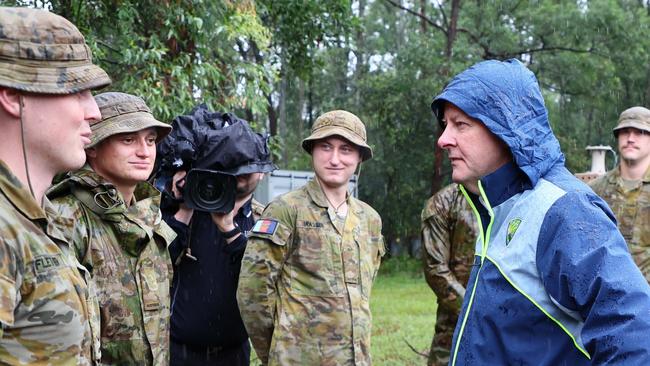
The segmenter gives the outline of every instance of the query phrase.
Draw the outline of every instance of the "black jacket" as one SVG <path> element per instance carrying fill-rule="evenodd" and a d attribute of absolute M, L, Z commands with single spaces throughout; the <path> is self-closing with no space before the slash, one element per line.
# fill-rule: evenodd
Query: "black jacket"
<path fill-rule="evenodd" d="M 175 266 L 171 294 L 171 340 L 196 347 L 239 347 L 248 337 L 240 316 L 236 300 L 236 293 L 241 260 L 247 241 L 245 235 L 241 235 L 228 246 L 208 213 L 195 211 L 189 226 L 174 219 L 175 212 L 163 212 L 163 218 L 179 235 L 171 244 L 169 250 Z M 250 200 L 242 207 L 235 217 L 235 222 L 245 233 L 251 229 L 255 221 Z M 183 250 L 190 243 L 191 253 L 197 260 L 193 260 L 183 254 Z"/>

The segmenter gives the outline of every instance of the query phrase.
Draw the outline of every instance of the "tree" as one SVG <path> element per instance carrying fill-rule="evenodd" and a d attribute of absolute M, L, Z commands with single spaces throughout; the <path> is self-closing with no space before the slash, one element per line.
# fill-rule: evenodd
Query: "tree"
<path fill-rule="evenodd" d="M 112 0 L 52 0 L 48 1 L 15 1 L 20 5 L 45 8 L 63 16 L 75 23 L 85 36 L 98 63 L 106 70 L 113 80 L 113 84 L 107 89 L 127 92 L 143 97 L 159 120 L 170 121 L 174 116 L 188 112 L 197 102 L 205 102 L 213 109 L 249 111 L 248 116 L 251 120 L 266 118 L 266 101 L 264 94 L 269 94 L 275 77 L 273 70 L 242 58 L 235 48 L 236 43 L 253 44 L 260 50 L 266 50 L 270 41 L 270 32 L 261 24 L 253 1 L 191 1 L 169 0 L 158 1 Z"/>

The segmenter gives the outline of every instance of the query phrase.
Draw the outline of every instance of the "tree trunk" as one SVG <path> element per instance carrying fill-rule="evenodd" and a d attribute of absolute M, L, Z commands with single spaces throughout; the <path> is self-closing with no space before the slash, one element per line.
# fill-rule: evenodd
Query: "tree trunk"
<path fill-rule="evenodd" d="M 279 107 L 278 132 L 280 136 L 286 136 L 287 126 L 287 109 L 286 105 L 287 93 L 287 79 L 289 78 L 288 71 L 288 67 L 286 57 L 286 53 L 282 49 L 280 57 L 281 66 L 279 92 Z M 282 161 L 286 164 L 288 161 L 287 146 L 284 146 L 282 154 Z"/>
<path fill-rule="evenodd" d="M 457 27 L 460 9 L 460 0 L 452 0 L 452 5 L 451 14 L 447 31 L 447 40 L 445 50 L 446 65 L 441 70 L 441 78 L 447 80 L 450 76 L 450 67 L 453 56 L 453 48 L 457 32 Z M 442 170 L 444 155 L 443 150 L 438 146 L 437 141 L 440 137 L 443 131 L 440 127 L 438 127 L 434 148 L 434 165 L 431 186 L 431 192 L 432 194 L 436 192 L 442 187 L 443 178 Z"/>
<path fill-rule="evenodd" d="M 646 85 L 645 98 L 644 105 L 650 105 L 650 64 L 647 71 Z M 648 7 L 649 14 L 650 16 L 650 4 Z"/>
<path fill-rule="evenodd" d="M 425 19 L 426 17 L 426 7 L 427 1 L 425 0 L 420 0 L 420 13 L 422 17 L 420 19 L 420 26 L 422 34 L 425 34 L 427 31 L 427 23 Z"/>
<path fill-rule="evenodd" d="M 447 36 L 447 41 L 446 45 L 445 54 L 448 62 L 451 61 L 453 54 L 453 47 L 457 32 L 457 26 L 460 8 L 460 0 L 452 0 L 452 5 L 451 14 Z"/>
<path fill-rule="evenodd" d="M 267 111 L 269 122 L 268 126 L 269 130 L 269 133 L 273 136 L 277 135 L 278 130 L 277 125 L 277 116 L 276 112 L 271 95 L 265 93 L 265 97 L 267 101 Z M 253 53 L 256 63 L 263 66 L 264 62 L 263 58 L 256 43 L 251 40 L 249 40 L 252 53 Z"/>
<path fill-rule="evenodd" d="M 365 40 L 363 27 L 358 27 L 355 36 L 355 50 L 353 51 L 356 57 L 356 63 L 354 73 L 354 95 L 355 105 L 359 107 L 361 106 L 361 101 L 360 84 L 367 71 L 366 69 L 365 48 Z M 358 17 L 362 22 L 365 16 L 366 0 L 359 0 L 358 5 L 359 13 Z"/>

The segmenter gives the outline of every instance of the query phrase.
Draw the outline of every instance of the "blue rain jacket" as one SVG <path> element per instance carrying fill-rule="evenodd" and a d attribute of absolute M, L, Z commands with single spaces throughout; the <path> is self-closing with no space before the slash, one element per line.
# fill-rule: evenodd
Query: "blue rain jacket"
<path fill-rule="evenodd" d="M 476 247 L 475 265 L 470 277 L 464 302 L 452 343 L 450 365 L 650 365 L 650 288 L 631 258 L 624 240 L 617 229 L 615 218 L 606 204 L 564 167 L 564 157 L 550 127 L 544 102 L 534 75 L 517 60 L 482 62 L 457 75 L 433 102 L 432 107 L 439 117 L 445 101 L 454 104 L 470 116 L 480 120 L 510 147 L 514 162 L 479 180 L 480 200 L 464 192 L 480 222 L 480 211 L 485 213 Z M 522 189 L 503 189 L 506 185 Z"/>

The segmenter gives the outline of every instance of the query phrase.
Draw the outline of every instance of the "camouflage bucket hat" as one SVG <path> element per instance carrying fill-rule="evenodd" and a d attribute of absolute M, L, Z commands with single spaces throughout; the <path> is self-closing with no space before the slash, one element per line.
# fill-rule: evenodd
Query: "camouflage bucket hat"
<path fill-rule="evenodd" d="M 613 130 L 614 135 L 617 136 L 617 131 L 621 129 L 630 127 L 638 129 L 643 131 L 650 132 L 650 110 L 643 107 L 637 106 L 628 109 L 622 112 L 619 118 L 617 126 Z"/>
<path fill-rule="evenodd" d="M 112 82 L 105 71 L 92 63 L 92 56 L 83 36 L 73 24 L 64 18 L 44 10 L 7 7 L 0 7 L 0 86 L 33 93 L 54 94 L 71 94 L 86 90 L 100 88 L 108 85 Z"/>
<path fill-rule="evenodd" d="M 99 122 L 91 125 L 92 135 L 90 144 L 86 146 L 86 149 L 96 146 L 100 142 L 107 138 L 116 134 L 135 132 L 152 127 L 156 128 L 158 135 L 156 140 L 156 144 L 169 134 L 172 128 L 170 125 L 159 121 L 154 118 L 150 110 L 142 98 L 133 95 L 117 92 L 108 92 L 96 95 L 95 98 L 101 113 L 103 119 Z"/>
<path fill-rule="evenodd" d="M 371 147 L 367 143 L 366 131 L 365 126 L 361 120 L 355 115 L 349 112 L 342 110 L 335 110 L 323 114 L 317 118 L 312 127 L 311 135 L 302 141 L 302 148 L 311 154 L 312 146 L 314 141 L 336 135 L 340 136 L 360 147 L 362 162 L 371 159 L 373 155 Z"/>

